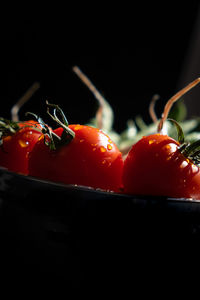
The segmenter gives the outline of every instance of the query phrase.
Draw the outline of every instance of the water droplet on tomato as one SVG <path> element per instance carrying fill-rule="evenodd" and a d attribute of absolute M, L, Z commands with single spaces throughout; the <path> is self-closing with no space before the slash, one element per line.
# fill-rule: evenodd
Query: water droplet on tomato
<path fill-rule="evenodd" d="M 170 145 L 166 145 L 164 148 L 168 150 L 171 149 Z"/>
<path fill-rule="evenodd" d="M 109 144 L 108 143 L 107 148 L 108 150 L 112 150 L 112 146 Z"/>
<path fill-rule="evenodd" d="M 84 139 L 80 139 L 80 141 L 78 142 L 83 143 L 84 141 Z"/>
<path fill-rule="evenodd" d="M 28 146 L 29 144 L 29 142 L 24 140 L 19 139 L 18 143 L 19 143 L 20 146 L 24 148 Z"/>
<path fill-rule="evenodd" d="M 101 145 L 100 150 L 102 153 L 106 152 L 106 149 L 103 145 L 102 147 Z"/>
<path fill-rule="evenodd" d="M 199 167 L 194 164 L 191 164 L 192 168 L 191 173 L 192 171 L 192 174 L 198 173 L 199 169 Z"/>
<path fill-rule="evenodd" d="M 82 126 L 80 125 L 76 125 L 74 128 L 74 130 L 77 130 L 81 129 Z"/>
<path fill-rule="evenodd" d="M 183 161 L 180 166 L 181 169 L 186 168 L 184 167 L 188 166 L 188 164 L 189 160 L 187 158 L 186 161 Z"/>
<path fill-rule="evenodd" d="M 155 141 L 153 140 L 149 140 L 149 144 L 153 144 Z"/>
<path fill-rule="evenodd" d="M 42 134 L 38 139 L 39 142 L 44 136 Z"/>
<path fill-rule="evenodd" d="M 102 163 L 103 165 L 106 164 L 106 160 L 103 160 Z"/>

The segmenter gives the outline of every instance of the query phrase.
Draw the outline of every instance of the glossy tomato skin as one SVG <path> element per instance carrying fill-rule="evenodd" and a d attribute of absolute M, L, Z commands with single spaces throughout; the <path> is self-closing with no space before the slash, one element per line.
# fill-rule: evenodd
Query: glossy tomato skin
<path fill-rule="evenodd" d="M 69 128 L 75 133 L 75 137 L 69 144 L 62 146 L 56 150 L 50 150 L 48 146 L 45 145 L 43 140 L 40 140 L 35 146 L 30 155 L 29 164 L 29 171 L 30 175 L 52 181 L 65 183 L 66 184 L 74 184 L 118 192 L 121 187 L 122 180 L 123 162 L 122 156 L 116 145 L 110 140 L 110 138 L 101 131 L 93 127 L 81 125 L 69 125 Z M 64 129 L 59 128 L 54 131 L 60 137 Z"/>
<path fill-rule="evenodd" d="M 2 145 L 0 147 L 0 166 L 4 167 L 10 171 L 16 172 L 21 174 L 28 175 L 28 156 L 31 151 L 41 135 L 41 133 L 34 128 L 41 128 L 36 121 L 27 121 L 19 123 L 20 128 L 15 134 L 4 137 Z"/>
<path fill-rule="evenodd" d="M 144 137 L 133 146 L 125 160 L 124 165 L 123 178 L 124 192 L 128 194 L 141 195 L 151 195 L 172 197 L 179 198 L 187 198 L 200 199 L 200 171 L 198 166 L 184 156 L 180 151 L 178 142 L 166 135 L 158 134 L 148 136 Z"/>

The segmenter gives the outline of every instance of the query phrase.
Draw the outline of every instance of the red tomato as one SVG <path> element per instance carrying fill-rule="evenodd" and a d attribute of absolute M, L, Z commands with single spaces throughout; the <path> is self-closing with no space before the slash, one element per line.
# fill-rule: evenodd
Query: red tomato
<path fill-rule="evenodd" d="M 44 139 L 39 140 L 30 154 L 29 165 L 29 174 L 33 176 L 67 184 L 74 184 L 118 192 L 121 186 L 123 166 L 123 161 L 122 156 L 116 145 L 112 142 L 108 136 L 98 129 L 89 126 L 81 125 L 69 125 L 69 128 L 75 133 L 75 137 L 66 145 L 60 146 L 57 150 L 52 150 L 44 143 Z M 54 131 L 58 136 L 61 136 L 63 132 L 63 128 L 59 128 Z"/>
<path fill-rule="evenodd" d="M 187 198 L 200 199 L 200 172 L 199 167 L 181 153 L 178 142 L 166 135 L 156 134 L 144 137 L 133 146 L 124 162 L 123 181 L 125 193 L 137 195 L 152 195 L 173 197 L 180 198 Z"/>
<path fill-rule="evenodd" d="M 37 131 L 35 128 L 41 129 L 41 126 L 36 122 L 31 120 L 31 121 L 20 122 L 18 125 L 19 129 L 13 134 L 8 135 L 3 138 L 3 142 L 0 148 L 0 166 L 4 167 L 11 171 L 28 175 L 28 156 L 31 151 L 41 135 L 41 132 Z"/>
<path fill-rule="evenodd" d="M 20 128 L 29 127 L 34 127 L 40 129 L 43 127 L 37 122 L 39 121 L 32 120 L 28 120 L 26 121 L 22 121 L 17 123 L 17 124 Z"/>

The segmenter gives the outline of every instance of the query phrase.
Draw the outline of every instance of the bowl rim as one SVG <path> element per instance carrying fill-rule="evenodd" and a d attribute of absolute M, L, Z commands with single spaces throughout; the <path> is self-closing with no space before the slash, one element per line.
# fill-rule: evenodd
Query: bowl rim
<path fill-rule="evenodd" d="M 134 195 L 123 193 L 118 193 L 110 191 L 106 191 L 99 188 L 97 189 L 90 187 L 80 185 L 66 184 L 58 182 L 55 182 L 38 178 L 31 176 L 13 172 L 8 170 L 4 167 L 0 167 L 0 181 L 5 179 L 5 180 L 10 178 L 15 179 L 13 180 L 18 179 L 34 185 L 40 184 L 43 187 L 50 187 L 62 190 L 63 191 L 73 191 L 94 194 L 101 196 L 109 196 L 112 198 L 118 197 L 116 198 L 120 199 L 135 200 L 140 201 L 144 200 L 153 201 L 161 201 L 175 203 L 188 203 L 193 204 L 191 203 L 199 204 L 200 206 L 200 199 L 184 198 L 179 198 L 163 196 L 147 195 Z"/>

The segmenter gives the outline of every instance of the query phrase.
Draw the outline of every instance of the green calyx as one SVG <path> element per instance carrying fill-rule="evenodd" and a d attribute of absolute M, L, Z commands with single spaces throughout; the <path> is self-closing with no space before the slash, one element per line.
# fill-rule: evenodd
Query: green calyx
<path fill-rule="evenodd" d="M 0 120 L 0 145 L 4 144 L 3 143 L 3 138 L 7 136 L 15 134 L 20 128 L 18 124 L 17 123 L 7 119 L 5 119 L 1 117 Z"/>
<path fill-rule="evenodd" d="M 180 143 L 179 150 L 184 156 L 192 161 L 193 161 L 194 164 L 199 165 L 200 165 L 200 140 L 190 143 L 189 142 L 185 142 L 184 134 L 182 129 L 178 122 L 172 119 L 167 119 L 170 121 L 176 126 L 178 137 L 178 142 Z"/>
<path fill-rule="evenodd" d="M 189 159 L 193 161 L 196 165 L 200 165 L 200 140 L 198 140 L 192 143 L 187 143 L 183 144 L 181 149 L 180 149 L 182 154 Z"/>
<path fill-rule="evenodd" d="M 0 130 L 3 134 L 3 135 L 7 136 L 5 135 L 13 134 L 20 128 L 18 124 L 17 123 L 7 119 L 1 117 L 0 120 Z"/>
<path fill-rule="evenodd" d="M 61 137 L 58 137 L 53 131 L 52 133 L 56 136 L 56 140 L 54 141 L 55 147 L 55 149 L 54 150 L 61 146 L 69 144 L 75 136 L 75 135 L 74 131 L 71 130 L 68 125 L 69 125 L 66 117 L 64 113 L 61 108 L 57 105 L 53 104 L 51 104 L 47 101 L 46 100 L 47 108 L 47 112 L 50 117 L 59 125 L 63 128 L 63 131 Z M 53 108 L 53 116 L 50 112 L 50 108 Z M 61 120 L 60 119 L 57 115 L 58 114 L 60 114 Z"/>
<path fill-rule="evenodd" d="M 68 122 L 62 110 L 58 105 L 52 104 L 51 104 L 47 101 L 46 100 L 47 108 L 47 113 L 52 119 L 54 121 L 61 127 L 63 128 L 62 136 L 58 136 L 50 127 L 46 125 L 42 118 L 30 112 L 26 113 L 31 115 L 34 116 L 42 128 L 40 131 L 44 136 L 44 143 L 52 150 L 56 150 L 61 146 L 69 144 L 75 136 L 75 134 L 68 126 Z M 53 114 L 50 113 L 50 108 L 53 108 Z M 59 113 L 61 118 L 57 117 Z"/>
<path fill-rule="evenodd" d="M 38 123 L 41 127 L 41 130 L 40 128 L 36 128 L 37 131 L 44 135 L 44 141 L 45 145 L 50 146 L 48 147 L 52 150 L 55 150 L 58 142 L 60 139 L 60 137 L 55 134 L 46 124 L 43 120 L 42 118 L 35 114 L 31 112 L 26 112 L 26 116 L 29 115 L 33 116 L 37 121 Z"/>

